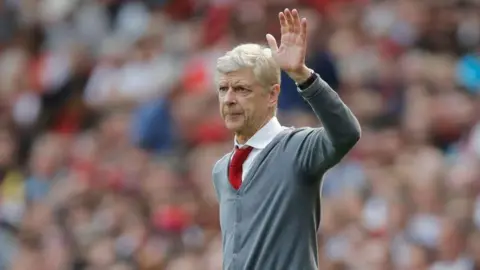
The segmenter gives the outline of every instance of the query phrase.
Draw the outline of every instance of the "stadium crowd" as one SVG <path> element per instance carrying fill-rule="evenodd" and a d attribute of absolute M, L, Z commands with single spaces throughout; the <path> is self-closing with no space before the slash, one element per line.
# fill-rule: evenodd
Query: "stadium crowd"
<path fill-rule="evenodd" d="M 318 236 L 320 269 L 397 270 L 480 270 L 480 18 L 479 1 L 441 0 L 186 0 L 3 0 L 0 7 L 0 270 L 131 270 L 221 270 L 221 241 L 218 222 L 218 207 L 211 181 L 211 169 L 216 159 L 233 148 L 232 135 L 225 131 L 218 112 L 214 75 L 216 58 L 239 43 L 254 42 L 265 43 L 265 33 L 279 34 L 277 14 L 286 7 L 296 7 L 309 21 L 309 66 L 318 72 L 341 96 L 354 112 L 362 125 L 362 139 L 349 156 L 326 175 L 322 190 L 322 218 Z M 315 117 L 297 93 L 293 82 L 283 75 L 278 117 L 283 124 L 289 126 L 318 126 Z"/>

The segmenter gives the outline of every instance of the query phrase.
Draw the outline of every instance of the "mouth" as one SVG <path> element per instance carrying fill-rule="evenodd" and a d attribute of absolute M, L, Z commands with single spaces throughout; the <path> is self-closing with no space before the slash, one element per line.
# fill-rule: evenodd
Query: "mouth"
<path fill-rule="evenodd" d="M 240 113 L 229 113 L 225 115 L 229 118 L 237 118 L 242 116 L 244 114 Z"/>

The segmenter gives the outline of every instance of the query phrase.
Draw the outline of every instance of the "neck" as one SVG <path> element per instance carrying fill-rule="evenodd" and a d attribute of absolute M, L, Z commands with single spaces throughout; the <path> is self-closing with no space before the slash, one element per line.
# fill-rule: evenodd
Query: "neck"
<path fill-rule="evenodd" d="M 242 145 L 246 143 L 256 132 L 256 131 L 252 133 L 237 133 L 236 135 L 236 139 L 237 143 L 241 144 Z"/>
<path fill-rule="evenodd" d="M 257 125 L 253 125 L 255 126 L 252 128 L 240 131 L 235 134 L 236 136 L 237 143 L 241 144 L 245 144 L 253 135 L 270 121 L 273 117 L 274 116 L 267 116 L 263 121 L 259 122 L 261 124 Z"/>

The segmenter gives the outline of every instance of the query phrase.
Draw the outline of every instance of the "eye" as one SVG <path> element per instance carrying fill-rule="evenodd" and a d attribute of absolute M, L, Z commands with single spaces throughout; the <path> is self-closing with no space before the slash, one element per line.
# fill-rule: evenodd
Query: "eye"
<path fill-rule="evenodd" d="M 228 91 L 228 87 L 222 86 L 218 88 L 220 89 L 217 91 L 222 92 L 227 92 Z"/>
<path fill-rule="evenodd" d="M 233 89 L 237 92 L 244 93 L 248 93 L 250 90 L 247 88 L 243 86 L 238 86 Z"/>

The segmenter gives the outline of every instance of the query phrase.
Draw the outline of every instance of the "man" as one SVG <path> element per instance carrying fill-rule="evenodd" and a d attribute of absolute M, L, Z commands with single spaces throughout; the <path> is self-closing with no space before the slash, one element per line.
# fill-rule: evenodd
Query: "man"
<path fill-rule="evenodd" d="M 220 219 L 223 243 L 223 269 L 228 270 L 309 270 L 318 268 L 317 251 L 317 232 L 320 220 L 320 185 L 323 174 L 342 159 L 360 138 L 360 127 L 355 117 L 330 87 L 304 64 L 306 48 L 306 19 L 300 19 L 297 11 L 287 9 L 279 14 L 281 29 L 281 43 L 279 48 L 272 34 L 266 35 L 270 49 L 254 44 L 239 45 L 217 61 L 219 103 L 221 114 L 228 129 L 235 133 L 235 149 L 217 162 L 213 170 L 213 180 L 220 207 Z M 290 128 L 282 127 L 275 116 L 280 88 L 280 69 L 284 70 L 297 84 L 299 93 L 309 104 L 323 124 L 324 128 Z"/>

